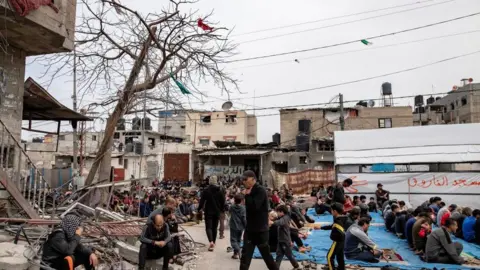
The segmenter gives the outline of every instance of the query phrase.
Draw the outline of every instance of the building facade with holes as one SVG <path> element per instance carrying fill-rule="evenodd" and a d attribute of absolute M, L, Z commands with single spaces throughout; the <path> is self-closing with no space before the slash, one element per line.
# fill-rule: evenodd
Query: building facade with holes
<path fill-rule="evenodd" d="M 238 142 L 245 144 L 257 144 L 257 120 L 255 115 L 251 115 L 244 111 L 211 111 L 209 112 L 188 112 L 185 121 L 185 132 L 187 141 L 191 142 L 197 147 L 213 147 L 213 142 L 217 141 Z"/>

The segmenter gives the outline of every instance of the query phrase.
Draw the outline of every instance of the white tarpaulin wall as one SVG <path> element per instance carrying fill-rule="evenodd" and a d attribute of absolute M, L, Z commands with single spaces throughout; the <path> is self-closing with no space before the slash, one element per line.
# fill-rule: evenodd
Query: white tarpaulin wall
<path fill-rule="evenodd" d="M 374 196 L 378 183 L 382 183 L 385 189 L 391 192 L 391 198 L 408 201 L 415 207 L 434 196 L 439 196 L 448 204 L 455 203 L 461 206 L 467 206 L 475 208 L 480 208 L 480 201 L 478 195 L 480 192 L 480 173 L 470 173 L 467 172 L 463 173 L 362 173 L 338 174 L 338 180 L 342 181 L 347 178 L 353 179 L 353 186 L 347 190 L 348 192 L 369 197 Z"/>
<path fill-rule="evenodd" d="M 458 124 L 456 125 L 439 125 L 393 128 L 365 130 L 343 131 L 335 131 L 334 137 L 335 149 L 335 165 L 360 164 L 369 164 L 388 163 L 399 164 L 422 163 L 433 163 L 480 162 L 480 124 Z"/>

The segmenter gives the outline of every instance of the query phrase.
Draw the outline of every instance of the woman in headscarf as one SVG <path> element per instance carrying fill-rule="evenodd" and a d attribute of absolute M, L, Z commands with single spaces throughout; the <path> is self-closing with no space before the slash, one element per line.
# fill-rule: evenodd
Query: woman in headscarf
<path fill-rule="evenodd" d="M 59 226 L 56 227 L 48 237 L 43 247 L 42 261 L 51 267 L 58 270 L 72 270 L 78 266 L 83 265 L 86 270 L 93 270 L 98 263 L 98 260 L 93 250 L 81 244 L 81 235 L 83 231 L 81 224 L 81 218 L 74 214 L 68 214 L 63 219 Z"/>

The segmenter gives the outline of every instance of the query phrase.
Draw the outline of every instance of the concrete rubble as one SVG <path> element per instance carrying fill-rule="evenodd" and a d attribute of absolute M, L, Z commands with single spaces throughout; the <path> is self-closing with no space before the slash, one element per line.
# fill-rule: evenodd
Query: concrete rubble
<path fill-rule="evenodd" d="M 146 220 L 119 214 L 100 207 L 92 208 L 78 202 L 75 202 L 68 206 L 59 217 L 63 217 L 70 212 L 79 213 L 85 217 L 83 240 L 86 245 L 94 247 L 101 263 L 96 269 L 113 270 L 125 269 L 125 270 L 137 269 L 140 242 L 137 241 Z M 60 219 L 44 219 L 36 220 L 30 219 L 0 218 L 0 269 L 31 270 L 39 269 L 39 257 L 32 250 L 38 250 L 53 226 L 60 223 Z M 181 250 L 184 252 L 176 258 L 183 265 L 172 265 L 171 269 L 177 270 L 184 269 L 191 269 L 193 261 L 196 257 L 195 250 Z M 163 259 L 157 260 L 147 261 L 147 269 L 162 269 Z M 182 241 L 194 241 L 182 236 Z"/>

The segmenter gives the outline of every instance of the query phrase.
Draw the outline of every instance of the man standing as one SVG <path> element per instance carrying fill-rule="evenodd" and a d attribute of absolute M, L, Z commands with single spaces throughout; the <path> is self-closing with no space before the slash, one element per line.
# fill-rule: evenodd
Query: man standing
<path fill-rule="evenodd" d="M 384 203 L 389 200 L 389 191 L 383 189 L 383 184 L 379 183 L 377 185 L 377 189 L 375 193 L 376 197 L 377 203 L 380 209 L 382 209 Z"/>
<path fill-rule="evenodd" d="M 217 177 L 213 175 L 210 179 L 210 184 L 202 193 L 200 201 L 198 211 L 204 210 L 205 221 L 206 231 L 207 236 L 210 243 L 208 250 L 213 251 L 215 247 L 220 216 L 223 211 L 224 213 L 225 205 L 225 195 L 220 188 L 217 183 Z"/>
<path fill-rule="evenodd" d="M 342 183 L 338 183 L 333 189 L 332 194 L 332 204 L 336 202 L 341 204 L 344 205 L 346 201 L 345 196 L 344 188 L 350 187 L 353 183 L 352 179 L 346 178 L 348 179 L 343 180 L 343 182 Z"/>
<path fill-rule="evenodd" d="M 258 247 L 258 249 L 269 270 L 279 270 L 270 252 L 269 243 L 268 209 L 269 203 L 266 189 L 264 187 L 257 183 L 255 173 L 249 170 L 244 172 L 243 177 L 243 183 L 246 189 L 245 193 L 246 218 L 247 226 L 244 235 L 244 245 L 242 252 L 240 267 L 240 270 L 248 270 L 251 262 L 255 247 Z"/>
<path fill-rule="evenodd" d="M 139 270 L 144 270 L 147 259 L 155 260 L 159 259 L 163 257 L 163 269 L 165 270 L 169 269 L 169 260 L 172 258 L 173 248 L 171 241 L 171 237 L 168 225 L 165 224 L 164 216 L 160 215 L 156 215 L 152 217 L 151 222 L 148 222 L 142 232 L 140 239 L 141 244 L 139 254 Z"/>

